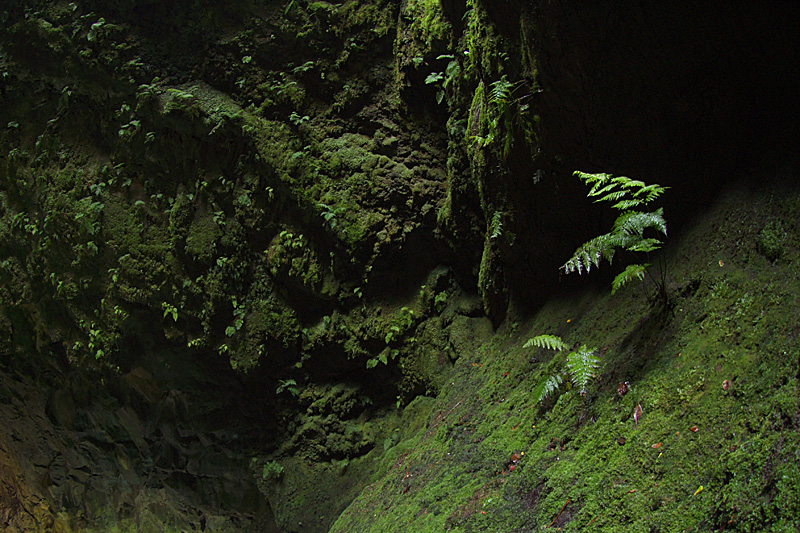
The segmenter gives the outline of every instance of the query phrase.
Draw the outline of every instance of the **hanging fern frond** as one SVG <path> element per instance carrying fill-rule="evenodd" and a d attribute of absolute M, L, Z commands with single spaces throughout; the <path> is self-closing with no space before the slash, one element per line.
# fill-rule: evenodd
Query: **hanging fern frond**
<path fill-rule="evenodd" d="M 627 189 L 631 189 L 635 188 L 639 191 L 647 185 L 644 182 L 637 180 L 632 179 L 622 176 L 615 178 L 615 179 L 623 188 Z"/>
<path fill-rule="evenodd" d="M 498 211 L 495 211 L 492 218 L 489 228 L 489 238 L 494 239 L 502 235 L 503 231 L 502 212 Z"/>
<path fill-rule="evenodd" d="M 577 271 L 581 275 L 585 269 L 587 273 L 591 270 L 592 266 L 598 267 L 603 258 L 610 263 L 612 261 L 616 248 L 620 246 L 619 237 L 611 233 L 596 237 L 585 243 L 574 252 L 573 256 L 560 268 L 567 274 Z"/>
<path fill-rule="evenodd" d="M 560 375 L 544 376 L 534 389 L 533 393 L 537 403 L 542 403 L 550 395 L 559 389 L 560 386 L 563 382 L 563 377 Z"/>
<path fill-rule="evenodd" d="M 609 193 L 619 185 L 618 178 L 613 178 L 605 174 L 601 174 L 589 192 L 586 196 L 600 196 Z M 623 196 L 628 194 L 628 191 L 620 190 L 612 194 L 618 194 Z M 604 198 L 600 198 L 597 202 L 605 200 Z"/>
<path fill-rule="evenodd" d="M 625 210 L 633 208 L 638 206 L 645 202 L 641 200 L 637 199 L 626 199 L 615 203 L 612 207 L 619 210 Z"/>
<path fill-rule="evenodd" d="M 582 345 L 579 350 L 568 354 L 566 364 L 570 374 L 572 383 L 576 386 L 580 388 L 580 394 L 585 396 L 587 383 L 596 375 L 594 373 L 599 365 L 599 360 L 594 354 L 596 350 L 587 348 L 586 345 Z"/>
<path fill-rule="evenodd" d="M 612 233 L 618 233 L 623 232 L 632 235 L 642 235 L 645 229 L 650 228 L 657 230 L 666 236 L 667 232 L 666 222 L 663 216 L 663 208 L 660 208 L 653 212 L 648 212 L 628 211 L 620 215 L 615 221 Z"/>
<path fill-rule="evenodd" d="M 635 264 L 633 265 L 629 265 L 623 272 L 616 276 L 612 283 L 612 295 L 623 286 L 634 279 L 643 280 L 645 276 L 646 272 L 650 265 L 648 264 Z"/>
<path fill-rule="evenodd" d="M 539 335 L 528 340 L 523 346 L 523 348 L 537 347 L 550 349 L 558 351 L 564 351 L 569 350 L 569 347 L 559 336 L 544 334 L 543 335 Z"/>
<path fill-rule="evenodd" d="M 608 174 L 602 173 L 594 174 L 575 171 L 574 175 L 592 187 L 587 195 L 590 197 L 603 196 L 595 201 L 616 201 L 630 193 L 633 199 L 627 200 L 633 205 L 646 204 L 654 200 L 668 188 L 655 184 L 648 185 L 641 181 L 622 176 L 614 177 Z M 612 193 L 613 189 L 619 189 Z"/>
<path fill-rule="evenodd" d="M 617 201 L 625 197 L 628 191 L 620 190 L 622 191 L 616 191 L 610 192 L 600 199 L 596 200 L 596 202 L 607 201 Z M 640 203 L 638 200 L 623 200 L 613 206 L 615 207 L 623 203 L 628 202 L 633 202 L 633 205 Z"/>
<path fill-rule="evenodd" d="M 666 191 L 669 187 L 660 186 L 659 184 L 646 185 L 640 182 L 641 184 L 637 190 L 633 192 L 633 196 L 636 197 L 644 196 L 643 201 L 646 204 L 658 198 L 662 193 Z"/>
<path fill-rule="evenodd" d="M 647 239 L 634 239 L 638 242 L 633 243 L 626 247 L 627 250 L 634 252 L 642 252 L 647 253 L 659 249 L 663 243 L 660 239 L 652 238 Z"/>
<path fill-rule="evenodd" d="M 586 173 L 580 171 L 576 171 L 572 174 L 579 178 L 592 188 L 588 194 L 590 196 L 595 196 L 603 193 L 599 192 L 600 188 L 606 186 L 609 181 L 613 179 L 612 175 L 601 173 L 596 174 Z"/>
<path fill-rule="evenodd" d="M 490 84 L 489 99 L 490 102 L 496 104 L 507 104 L 511 99 L 511 91 L 514 85 L 508 81 L 506 76 L 504 75 L 498 80 Z"/>

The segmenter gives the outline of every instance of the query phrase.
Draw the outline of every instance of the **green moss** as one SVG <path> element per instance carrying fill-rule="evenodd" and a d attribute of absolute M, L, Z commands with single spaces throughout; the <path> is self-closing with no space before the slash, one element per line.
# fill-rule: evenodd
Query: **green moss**
<path fill-rule="evenodd" d="M 175 88 L 169 88 L 161 95 L 162 101 L 163 111 L 166 115 L 173 113 L 185 114 L 194 117 L 199 116 L 202 112 L 198 104 L 197 99 L 193 93 L 186 90 Z"/>
<path fill-rule="evenodd" d="M 508 302 L 508 292 L 500 263 L 498 240 L 493 238 L 487 232 L 478 275 L 478 287 L 486 314 L 496 326 L 504 320 Z"/>
<path fill-rule="evenodd" d="M 198 211 L 195 215 L 187 234 L 186 239 L 185 249 L 188 254 L 196 260 L 208 263 L 216 256 L 216 247 L 219 240 L 222 235 L 222 231 L 215 219 L 210 213 L 205 213 Z"/>
<path fill-rule="evenodd" d="M 435 41 L 446 41 L 451 31 L 451 26 L 444 16 L 439 0 L 410 0 L 403 5 L 400 16 L 408 20 L 409 30 L 415 38 L 425 44 L 426 50 L 421 51 L 423 54 L 430 49 Z"/>
<path fill-rule="evenodd" d="M 699 283 L 680 277 L 674 318 L 652 312 L 632 289 L 550 302 L 528 323 L 459 358 L 423 431 L 391 447 L 385 474 L 363 492 L 332 527 L 331 531 L 407 529 L 417 531 L 497 531 L 534 530 L 550 524 L 564 531 L 670 530 L 678 523 L 682 529 L 783 531 L 797 528 L 800 506 L 796 451 L 800 445 L 796 428 L 798 412 L 797 337 L 784 334 L 795 327 L 788 309 L 796 307 L 799 286 L 789 266 L 772 265 L 737 248 L 740 233 L 759 234 L 765 199 L 732 196 L 671 251 L 668 263 L 672 276 L 703 273 Z M 543 331 L 558 334 L 570 344 L 582 342 L 600 346 L 601 363 L 595 383 L 586 396 L 567 393 L 540 407 L 530 393 L 540 377 L 549 371 L 547 350 L 521 348 L 528 338 Z M 745 206 L 752 212 L 755 204 L 761 211 L 739 231 L 725 235 L 708 230 Z M 626 395 L 617 394 L 617 383 L 627 381 L 631 384 Z M 636 405 L 644 409 L 638 424 L 632 416 Z M 744 261 L 730 260 L 737 251 Z"/>
<path fill-rule="evenodd" d="M 341 6 L 341 15 L 344 22 L 343 27 L 351 31 L 357 28 L 365 28 L 377 37 L 382 38 L 389 34 L 394 25 L 393 13 L 394 9 L 390 4 L 382 5 L 369 2 L 348 2 Z"/>
<path fill-rule="evenodd" d="M 279 78 L 260 84 L 256 90 L 257 97 L 261 102 L 259 107 L 258 114 L 262 116 L 267 113 L 271 113 L 284 115 L 287 109 L 291 109 L 300 110 L 306 102 L 307 96 L 306 89 L 301 83 L 282 73 Z M 284 117 L 288 119 L 288 114 Z"/>
<path fill-rule="evenodd" d="M 480 136 L 484 136 L 488 130 L 488 109 L 485 92 L 485 84 L 481 80 L 475 89 L 469 111 L 465 142 L 469 145 L 474 145 L 474 138 Z"/>
<path fill-rule="evenodd" d="M 300 333 L 300 326 L 295 312 L 274 296 L 264 299 L 260 299 L 241 309 L 246 313 L 241 325 L 237 327 L 235 321 L 228 331 L 233 338 L 225 344 L 231 347 L 221 353 L 228 353 L 231 367 L 242 372 L 247 372 L 260 365 L 282 365 L 293 360 L 299 347 Z"/>
<path fill-rule="evenodd" d="M 378 156 L 372 152 L 373 140 L 369 137 L 357 134 L 346 133 L 340 137 L 325 139 L 318 148 L 322 151 L 320 158 L 323 162 L 322 170 L 333 177 L 347 176 L 354 171 L 368 172 L 374 169 L 378 162 Z"/>
<path fill-rule="evenodd" d="M 285 229 L 274 238 L 266 252 L 267 265 L 274 278 L 278 277 L 295 286 L 316 293 L 321 292 L 323 279 L 323 269 L 318 255 L 309 241 L 304 235 Z"/>
<path fill-rule="evenodd" d="M 784 244 L 787 238 L 787 234 L 780 220 L 770 220 L 760 232 L 758 236 L 757 243 L 758 249 L 765 257 L 771 261 L 776 261 L 782 257 L 784 253 Z"/>
<path fill-rule="evenodd" d="M 495 31 L 482 4 L 479 0 L 467 0 L 467 13 L 465 17 L 466 25 L 464 33 L 464 38 L 468 54 L 466 70 L 469 75 L 480 78 L 494 73 L 498 75 L 502 74 L 500 59 L 502 55 L 499 47 L 501 40 Z"/>

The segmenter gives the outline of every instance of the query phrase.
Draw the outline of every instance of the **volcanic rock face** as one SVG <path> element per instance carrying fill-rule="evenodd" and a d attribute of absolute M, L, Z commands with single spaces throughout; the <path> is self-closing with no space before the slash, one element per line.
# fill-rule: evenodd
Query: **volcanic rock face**
<path fill-rule="evenodd" d="M 215 529 L 268 530 L 272 515 L 256 487 L 245 456 L 239 451 L 243 442 L 252 442 L 252 435 L 238 434 L 234 415 L 227 419 L 234 424 L 217 424 L 206 400 L 199 392 L 188 387 L 163 391 L 150 373 L 140 367 L 108 383 L 113 393 L 92 384 L 80 372 L 70 371 L 57 377 L 52 367 L 36 380 L 0 372 L 0 423 L 7 429 L 0 441 L 0 480 L 4 528 L 10 531 L 66 531 L 85 528 L 101 530 L 116 527 L 146 531 L 173 529 Z M 225 408 L 233 412 L 239 409 L 229 400 Z M 219 380 L 207 390 L 221 387 Z"/>

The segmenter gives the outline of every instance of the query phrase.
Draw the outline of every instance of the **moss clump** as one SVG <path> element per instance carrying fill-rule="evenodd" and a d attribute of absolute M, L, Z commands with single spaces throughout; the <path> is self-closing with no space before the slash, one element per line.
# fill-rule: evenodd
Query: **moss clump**
<path fill-rule="evenodd" d="M 266 252 L 267 265 L 273 277 L 281 279 L 297 288 L 301 288 L 313 293 L 319 293 L 322 287 L 323 271 L 320 261 L 311 244 L 304 235 L 285 229 L 274 237 Z"/>
<path fill-rule="evenodd" d="M 784 244 L 787 238 L 787 234 L 780 220 L 770 220 L 759 233 L 756 242 L 758 250 L 763 255 L 769 260 L 774 262 L 780 259 L 784 253 Z"/>
<path fill-rule="evenodd" d="M 198 261 L 206 263 L 210 262 L 216 255 L 216 249 L 218 241 L 222 235 L 222 231 L 214 217 L 209 213 L 205 213 L 198 211 L 195 216 L 188 231 L 186 238 L 185 251 L 193 258 Z"/>
<path fill-rule="evenodd" d="M 405 2 L 401 11 L 401 16 L 408 21 L 408 31 L 413 35 L 415 39 L 425 44 L 425 49 L 421 50 L 423 55 L 428 50 L 439 48 L 435 45 L 437 41 L 443 42 L 448 40 L 451 32 L 451 25 L 445 18 L 439 0 L 410 0 Z"/>
<path fill-rule="evenodd" d="M 228 327 L 226 334 L 232 338 L 223 345 L 230 347 L 221 351 L 228 354 L 231 367 L 242 372 L 247 372 L 260 365 L 275 367 L 285 366 L 295 361 L 299 347 L 301 329 L 298 321 L 296 312 L 284 304 L 275 296 L 253 302 L 248 306 L 241 306 L 243 319 L 238 328 L 236 320 L 238 313 L 234 312 L 234 324 Z"/>
<path fill-rule="evenodd" d="M 508 305 L 508 291 L 505 285 L 505 279 L 499 255 L 499 240 L 494 238 L 487 232 L 478 277 L 478 287 L 483 303 L 485 313 L 492 321 L 495 326 L 499 326 L 505 318 Z"/>
<path fill-rule="evenodd" d="M 379 157 L 371 151 L 373 144 L 373 140 L 366 136 L 350 133 L 346 133 L 340 137 L 326 139 L 318 146 L 322 153 L 320 157 L 322 164 L 321 170 L 330 176 L 336 178 L 346 176 L 354 172 L 370 172 L 376 168 Z"/>
<path fill-rule="evenodd" d="M 495 73 L 501 74 L 500 60 L 502 56 L 499 45 L 502 40 L 496 33 L 493 26 L 490 22 L 485 9 L 480 0 L 467 0 L 467 14 L 465 18 L 466 26 L 464 33 L 464 38 L 468 54 L 466 70 L 469 75 L 480 77 Z"/>
<path fill-rule="evenodd" d="M 488 107 L 485 92 L 485 85 L 482 80 L 478 84 L 474 92 L 469 111 L 465 141 L 469 146 L 475 143 L 474 139 L 479 136 L 484 136 L 488 130 L 488 123 L 489 119 L 488 112 Z"/>

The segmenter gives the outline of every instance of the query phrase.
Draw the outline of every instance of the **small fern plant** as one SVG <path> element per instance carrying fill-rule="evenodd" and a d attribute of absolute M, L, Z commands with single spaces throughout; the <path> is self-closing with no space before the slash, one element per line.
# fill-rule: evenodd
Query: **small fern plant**
<path fill-rule="evenodd" d="M 576 171 L 574 175 L 592 187 L 586 196 L 596 197 L 595 202 L 613 202 L 612 208 L 621 211 L 610 232 L 596 237 L 581 245 L 561 268 L 564 274 L 589 272 L 593 266 L 598 268 L 603 259 L 611 263 L 617 251 L 622 250 L 636 254 L 653 252 L 663 245 L 661 238 L 652 234 L 667 236 L 667 227 L 662 208 L 652 211 L 637 210 L 655 201 L 667 188 L 656 184 L 647 185 L 643 182 L 622 176 L 616 177 L 606 174 L 593 174 Z M 649 270 L 651 263 L 635 263 L 627 266 L 612 282 L 612 294 L 631 281 L 636 280 L 643 281 L 647 275 L 656 284 L 658 294 L 666 301 L 664 269 L 660 280 L 654 279 Z M 652 230 L 645 236 L 646 230 Z"/>
<path fill-rule="evenodd" d="M 566 356 L 566 372 L 558 373 L 544 376 L 533 390 L 533 394 L 536 399 L 537 403 L 542 403 L 550 396 L 558 391 L 567 378 L 574 387 L 578 388 L 581 396 L 586 395 L 586 387 L 595 376 L 595 372 L 599 365 L 599 358 L 595 355 L 596 349 L 582 345 L 578 350 L 572 351 Z M 523 346 L 524 348 L 537 347 L 563 352 L 571 349 L 559 336 L 545 334 L 536 336 L 528 340 Z"/>
<path fill-rule="evenodd" d="M 468 122 L 467 135 L 467 141 L 479 148 L 483 148 L 492 144 L 496 141 L 501 141 L 500 152 L 504 159 L 509 156 L 515 136 L 515 126 L 527 143 L 532 144 L 535 138 L 535 127 L 538 117 L 529 118 L 529 112 L 530 106 L 527 102 L 531 95 L 526 92 L 523 80 L 511 83 L 504 74 L 500 79 L 490 84 L 488 92 L 482 82 L 476 92 Z"/>

